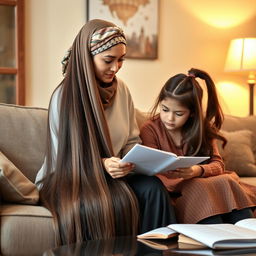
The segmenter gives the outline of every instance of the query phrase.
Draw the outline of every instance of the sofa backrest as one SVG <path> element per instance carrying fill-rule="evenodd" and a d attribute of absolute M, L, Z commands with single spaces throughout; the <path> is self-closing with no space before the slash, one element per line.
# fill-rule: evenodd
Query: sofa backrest
<path fill-rule="evenodd" d="M 223 124 L 222 129 L 227 131 L 231 131 L 244 130 L 244 129 L 251 130 L 255 135 L 256 133 L 256 116 L 254 115 L 244 117 L 240 117 L 228 115 L 225 115 Z"/>
<path fill-rule="evenodd" d="M 256 136 L 256 117 L 255 115 L 244 117 L 240 117 L 229 115 L 225 115 L 224 117 L 224 121 L 222 127 L 223 130 L 228 131 L 247 130 L 251 130 Z M 136 109 L 136 118 L 139 128 L 147 121 L 149 115 L 147 112 L 143 112 L 138 109 Z"/>
<path fill-rule="evenodd" d="M 0 150 L 19 170 L 23 172 L 24 175 L 34 182 L 35 177 L 43 162 L 46 142 L 47 122 L 47 117 L 48 113 L 47 109 L 32 107 L 28 107 L 5 104 L 0 104 Z"/>
<path fill-rule="evenodd" d="M 139 128 L 139 130 L 148 119 L 149 118 L 149 114 L 146 112 L 140 111 L 140 110 L 136 108 L 135 110 L 136 118 L 137 123 Z"/>
<path fill-rule="evenodd" d="M 14 165 L 22 171 L 24 175 L 34 182 L 35 177 L 43 162 L 44 158 L 46 144 L 47 122 L 48 110 L 42 108 L 21 106 L 5 104 L 0 104 L 0 150 L 8 159 L 14 163 Z M 240 117 L 226 115 L 222 129 L 228 131 L 233 131 L 247 129 L 252 130 L 255 135 L 256 133 L 256 116 Z M 147 113 L 136 109 L 136 118 L 140 128 L 148 118 Z M 255 148 L 256 142 L 253 144 Z"/>
<path fill-rule="evenodd" d="M 247 130 L 252 131 L 253 135 L 252 140 L 252 148 L 256 159 L 256 116 L 254 115 L 252 115 L 244 117 L 238 117 L 229 115 L 225 115 L 223 124 L 222 129 L 223 130 L 230 132 L 242 130 Z"/>

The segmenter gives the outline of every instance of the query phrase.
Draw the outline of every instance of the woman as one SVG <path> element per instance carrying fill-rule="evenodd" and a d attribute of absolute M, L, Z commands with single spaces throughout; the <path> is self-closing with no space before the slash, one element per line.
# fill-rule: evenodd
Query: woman
<path fill-rule="evenodd" d="M 175 206 L 177 220 L 182 223 L 221 223 L 225 222 L 234 223 L 242 219 L 253 217 L 251 207 L 256 207 L 256 187 L 239 182 L 239 177 L 234 173 L 225 170 L 223 161 L 218 151 L 217 140 L 219 140 L 225 144 L 226 140 L 219 132 L 223 119 L 222 111 L 218 99 L 215 85 L 209 74 L 204 71 L 197 69 L 190 69 L 188 75 L 182 74 L 178 74 L 170 78 L 165 84 L 161 90 L 151 113 L 152 118 L 141 129 L 141 138 L 144 145 L 181 155 L 194 156 L 210 156 L 210 159 L 198 165 L 194 165 L 188 168 L 181 168 L 156 175 L 163 183 L 170 192 L 170 194 L 177 196 L 173 199 Z M 202 105 L 203 91 L 196 78 L 204 80 L 207 89 L 208 99 L 206 113 L 204 114 Z M 159 106 L 160 114 L 155 114 Z"/>
<path fill-rule="evenodd" d="M 121 67 L 126 53 L 126 41 L 122 30 L 111 23 L 101 20 L 92 20 L 82 27 L 64 61 L 65 65 L 64 69 L 65 77 L 52 96 L 49 110 L 48 141 L 45 161 L 36 178 L 42 202 L 52 212 L 54 219 L 58 244 L 72 243 L 90 239 L 110 238 L 114 236 L 135 235 L 139 232 L 144 232 L 153 228 L 166 225 L 175 221 L 165 188 L 159 180 L 154 177 L 148 177 L 130 174 L 134 167 L 131 163 L 119 163 L 120 158 L 135 144 L 140 142 L 133 104 L 128 88 L 115 75 Z"/>

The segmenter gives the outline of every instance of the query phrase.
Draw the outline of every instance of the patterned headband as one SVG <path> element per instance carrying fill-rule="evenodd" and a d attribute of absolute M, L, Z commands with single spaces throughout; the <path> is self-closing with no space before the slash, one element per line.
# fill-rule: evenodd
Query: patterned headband
<path fill-rule="evenodd" d="M 123 31 L 118 27 L 105 27 L 107 28 L 103 28 L 95 32 L 92 36 L 90 44 L 90 49 L 91 53 L 93 56 L 106 50 L 117 44 L 122 43 L 126 45 L 126 40 Z"/>
<path fill-rule="evenodd" d="M 121 28 L 117 27 L 107 27 L 96 31 L 92 36 L 90 44 L 90 51 L 92 55 L 93 56 L 106 50 L 117 44 L 122 43 L 126 45 L 126 40 L 123 32 Z M 61 62 L 62 64 L 62 72 L 63 76 L 65 75 L 69 60 L 71 54 L 72 48 L 70 47 L 66 53 L 64 57 Z"/>

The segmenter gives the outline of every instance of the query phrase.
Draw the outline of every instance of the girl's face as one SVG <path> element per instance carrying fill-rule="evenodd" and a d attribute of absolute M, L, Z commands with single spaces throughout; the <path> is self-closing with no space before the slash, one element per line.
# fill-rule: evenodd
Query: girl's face
<path fill-rule="evenodd" d="M 160 108 L 160 118 L 162 122 L 168 131 L 173 132 L 177 132 L 181 130 L 181 129 L 188 119 L 190 115 L 190 110 L 186 107 L 182 106 L 178 100 L 171 98 L 168 97 L 161 101 L 159 106 Z"/>
<path fill-rule="evenodd" d="M 96 78 L 100 81 L 106 83 L 111 83 L 113 80 L 116 74 L 122 66 L 126 52 L 126 45 L 120 43 L 110 48 L 109 49 L 98 54 L 93 57 L 94 67 L 96 75 Z"/>

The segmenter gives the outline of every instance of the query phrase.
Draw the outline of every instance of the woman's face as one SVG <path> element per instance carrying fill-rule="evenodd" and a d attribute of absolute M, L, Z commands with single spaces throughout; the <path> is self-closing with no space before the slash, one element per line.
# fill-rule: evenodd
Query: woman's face
<path fill-rule="evenodd" d="M 98 54 L 93 57 L 94 67 L 97 79 L 102 82 L 107 83 L 111 83 L 113 80 L 116 74 L 122 66 L 126 52 L 126 45 L 120 43 L 110 48 L 109 49 Z"/>

